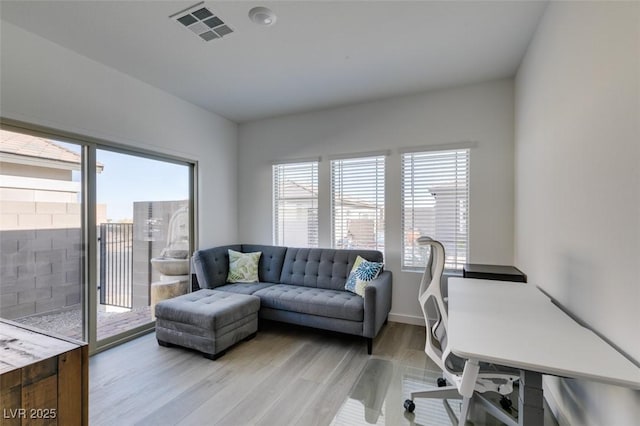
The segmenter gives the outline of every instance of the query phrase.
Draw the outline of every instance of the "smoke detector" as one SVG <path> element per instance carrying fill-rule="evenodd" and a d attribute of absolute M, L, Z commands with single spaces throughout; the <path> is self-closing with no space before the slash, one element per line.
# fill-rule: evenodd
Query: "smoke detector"
<path fill-rule="evenodd" d="M 204 41 L 209 41 L 222 38 L 234 32 L 222 19 L 204 5 L 204 1 L 199 3 L 170 16 L 170 18 L 174 20 Z"/>
<path fill-rule="evenodd" d="M 273 11 L 265 7 L 254 7 L 249 11 L 248 15 L 251 21 L 259 25 L 269 26 L 275 23 L 277 18 Z"/>

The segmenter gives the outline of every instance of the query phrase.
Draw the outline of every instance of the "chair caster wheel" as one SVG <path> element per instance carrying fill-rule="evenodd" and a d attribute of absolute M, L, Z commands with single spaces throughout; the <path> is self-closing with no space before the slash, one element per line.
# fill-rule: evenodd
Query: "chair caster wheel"
<path fill-rule="evenodd" d="M 505 396 L 502 396 L 499 402 L 500 402 L 501 407 L 506 411 L 511 412 L 511 409 L 513 405 L 513 403 L 510 399 Z"/>
<path fill-rule="evenodd" d="M 412 413 L 414 412 L 415 408 L 415 404 L 412 400 L 408 399 L 404 401 L 404 408 L 407 412 Z"/>
<path fill-rule="evenodd" d="M 441 377 L 437 379 L 437 386 L 440 387 L 446 387 L 447 385 L 446 379 Z"/>

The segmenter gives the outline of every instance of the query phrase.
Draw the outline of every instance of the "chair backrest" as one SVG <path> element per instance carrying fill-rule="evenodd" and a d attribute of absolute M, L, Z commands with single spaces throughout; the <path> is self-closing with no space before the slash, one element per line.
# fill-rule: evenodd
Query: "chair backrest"
<path fill-rule="evenodd" d="M 448 318 L 447 307 L 443 297 L 442 284 L 442 275 L 444 271 L 445 251 L 444 247 L 440 242 L 427 237 L 420 237 L 417 242 L 421 245 L 430 247 L 430 255 L 419 287 L 419 302 L 422 309 L 426 325 L 426 339 L 425 352 L 443 371 L 448 370 L 445 364 L 445 359 L 448 354 L 447 347 L 447 328 Z"/>

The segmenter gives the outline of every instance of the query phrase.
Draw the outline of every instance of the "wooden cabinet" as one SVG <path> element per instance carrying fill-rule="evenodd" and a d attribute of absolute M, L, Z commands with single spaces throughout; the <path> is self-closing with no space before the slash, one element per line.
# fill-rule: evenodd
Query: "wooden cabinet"
<path fill-rule="evenodd" d="M 85 343 L 59 336 L 53 336 L 45 332 L 13 322 L 0 319 L 0 425 L 88 425 L 88 347 Z"/>

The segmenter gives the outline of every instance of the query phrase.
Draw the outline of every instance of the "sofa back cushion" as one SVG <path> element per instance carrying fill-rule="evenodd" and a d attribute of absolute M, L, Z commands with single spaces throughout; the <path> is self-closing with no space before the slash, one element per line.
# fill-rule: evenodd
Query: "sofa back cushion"
<path fill-rule="evenodd" d="M 283 247 L 266 245 L 260 245 L 242 244 L 242 253 L 259 252 L 263 252 L 259 259 L 258 270 L 259 282 L 267 282 L 278 283 L 280 278 L 287 248 Z"/>
<path fill-rule="evenodd" d="M 371 250 L 351 250 L 292 248 L 264 245 L 241 244 L 243 245 L 231 245 L 199 250 L 194 253 L 193 264 L 200 288 L 213 288 L 226 284 L 229 267 L 229 249 L 245 253 L 262 251 L 258 267 L 259 282 L 282 283 L 337 290 L 343 290 L 347 278 L 358 255 L 369 261 L 382 262 L 382 252 Z"/>
<path fill-rule="evenodd" d="M 242 251 L 242 245 L 229 245 L 218 247 L 199 250 L 194 253 L 192 261 L 200 288 L 206 288 L 210 289 L 225 284 L 229 269 L 229 259 L 228 250 Z"/>
<path fill-rule="evenodd" d="M 287 248 L 279 283 L 338 290 L 343 290 L 347 278 L 358 255 L 369 261 L 382 262 L 383 256 L 381 252 L 373 250 L 351 250 L 329 249 Z"/>

